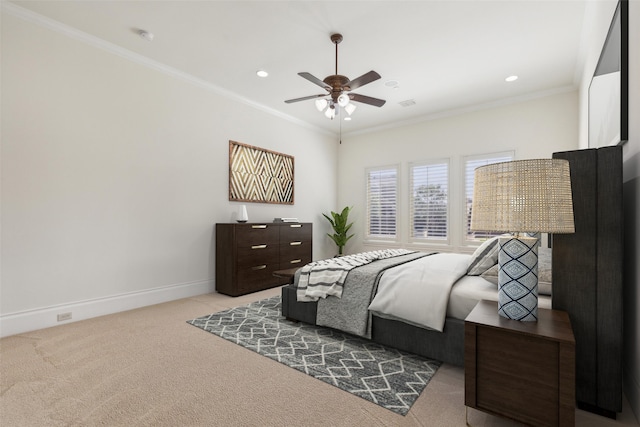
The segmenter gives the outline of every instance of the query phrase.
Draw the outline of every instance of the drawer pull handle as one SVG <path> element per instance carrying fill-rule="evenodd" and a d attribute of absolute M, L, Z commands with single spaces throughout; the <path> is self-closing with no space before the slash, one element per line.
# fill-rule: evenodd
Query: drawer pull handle
<path fill-rule="evenodd" d="M 267 248 L 267 245 L 265 244 L 261 244 L 263 245 L 255 245 L 251 246 L 251 249 L 263 249 Z"/>
<path fill-rule="evenodd" d="M 267 268 L 267 265 L 261 265 L 257 266 L 251 267 L 252 270 L 261 270 Z"/>
<path fill-rule="evenodd" d="M 299 259 L 294 259 L 296 260 L 291 260 L 290 263 L 293 264 L 299 263 L 303 260 Z"/>
<path fill-rule="evenodd" d="M 302 224 L 291 224 L 290 227 L 293 228 L 298 228 L 302 227 Z"/>
<path fill-rule="evenodd" d="M 302 244 L 302 242 L 298 241 L 297 241 L 290 242 L 290 245 L 293 246 L 297 246 Z"/>
<path fill-rule="evenodd" d="M 267 225 L 252 225 L 251 228 L 254 229 L 266 229 L 267 227 Z"/>

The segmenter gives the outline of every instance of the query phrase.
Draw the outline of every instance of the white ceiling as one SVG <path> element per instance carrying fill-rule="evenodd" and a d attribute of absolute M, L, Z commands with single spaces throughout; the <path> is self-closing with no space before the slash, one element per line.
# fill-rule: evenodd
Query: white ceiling
<path fill-rule="evenodd" d="M 579 55 L 588 0 L 417 1 L 137 1 L 12 1 L 17 5 L 205 81 L 264 108 L 330 132 L 338 132 L 341 121 L 327 119 L 315 109 L 313 101 L 285 104 L 283 100 L 323 93 L 323 89 L 298 76 L 298 72 L 306 71 L 321 79 L 335 72 L 335 48 L 329 37 L 334 31 L 343 34 L 344 40 L 339 46 L 338 73 L 353 79 L 371 70 L 377 71 L 383 78 L 353 92 L 388 100 L 381 109 L 360 103 L 350 122 L 342 122 L 342 134 L 381 127 L 488 104 L 576 87 L 583 59 Z M 137 35 L 139 28 L 152 32 L 156 38 L 150 43 Z M 258 69 L 269 71 L 269 77 L 262 79 L 255 76 Z M 399 88 L 386 87 L 385 81 L 398 80 Z M 415 105 L 403 108 L 399 102 L 415 99 Z M 506 83 L 504 79 L 513 74 L 520 76 L 516 82 Z"/>

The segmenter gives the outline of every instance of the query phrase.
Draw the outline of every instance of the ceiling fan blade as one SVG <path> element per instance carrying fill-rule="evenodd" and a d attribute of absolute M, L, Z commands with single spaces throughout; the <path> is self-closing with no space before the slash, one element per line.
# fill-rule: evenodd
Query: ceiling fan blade
<path fill-rule="evenodd" d="M 382 107 L 386 102 L 385 100 L 380 99 L 358 94 L 351 93 L 350 92 L 349 97 L 351 100 L 371 105 L 378 107 Z"/>
<path fill-rule="evenodd" d="M 292 103 L 306 100 L 324 97 L 328 96 L 328 94 L 322 94 L 320 95 L 313 95 L 299 98 L 287 100 L 285 100 L 285 103 Z"/>
<path fill-rule="evenodd" d="M 381 77 L 376 71 L 371 71 L 355 79 L 350 81 L 347 85 L 351 89 L 349 90 L 354 90 L 360 87 L 372 82 L 381 78 Z"/>
<path fill-rule="evenodd" d="M 319 86 L 325 89 L 330 91 L 332 88 L 327 84 L 326 83 L 307 72 L 299 72 L 298 75 Z"/>

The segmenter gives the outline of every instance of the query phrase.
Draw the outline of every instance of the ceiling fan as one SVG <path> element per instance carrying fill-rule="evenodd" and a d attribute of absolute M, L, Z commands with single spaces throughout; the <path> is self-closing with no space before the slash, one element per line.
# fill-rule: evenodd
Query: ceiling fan
<path fill-rule="evenodd" d="M 319 79 L 307 72 L 301 72 L 297 74 L 328 91 L 324 94 L 314 95 L 294 99 L 286 100 L 285 103 L 292 103 L 312 99 L 316 99 L 316 107 L 321 111 L 325 111 L 325 115 L 329 118 L 335 118 L 337 106 L 344 108 L 349 115 L 355 110 L 356 106 L 349 101 L 353 101 L 367 104 L 382 108 L 386 101 L 381 99 L 371 97 L 354 93 L 352 91 L 365 85 L 381 78 L 377 72 L 371 71 L 351 81 L 345 76 L 338 74 L 338 45 L 343 39 L 342 34 L 331 34 L 331 41 L 335 44 L 336 48 L 335 74 L 328 76 L 323 80 Z"/>

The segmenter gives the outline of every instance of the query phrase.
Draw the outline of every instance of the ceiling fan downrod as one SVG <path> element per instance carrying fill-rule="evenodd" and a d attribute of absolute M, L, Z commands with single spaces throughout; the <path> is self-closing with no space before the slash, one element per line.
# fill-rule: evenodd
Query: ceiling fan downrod
<path fill-rule="evenodd" d="M 342 35 L 338 33 L 331 35 L 331 40 L 335 45 L 335 75 L 338 75 L 338 45 L 343 39 Z"/>

